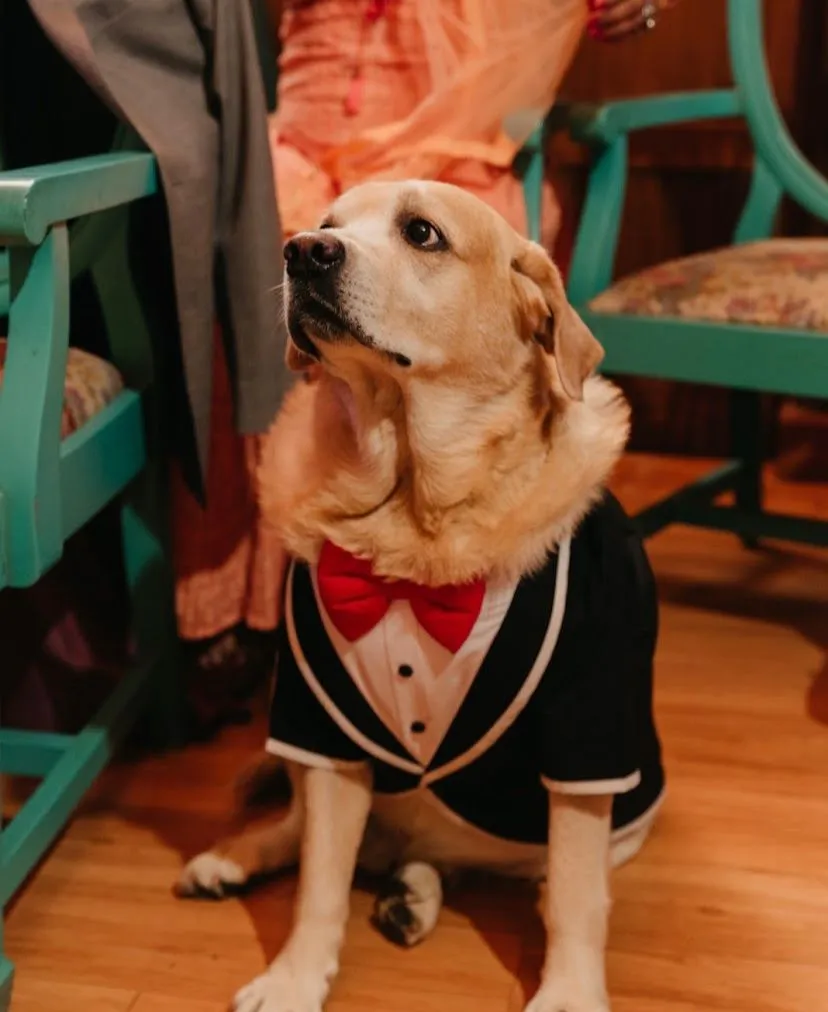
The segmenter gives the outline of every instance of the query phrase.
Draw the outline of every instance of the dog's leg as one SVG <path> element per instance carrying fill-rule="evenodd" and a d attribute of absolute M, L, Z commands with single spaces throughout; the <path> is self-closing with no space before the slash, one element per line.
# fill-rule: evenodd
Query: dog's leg
<path fill-rule="evenodd" d="M 304 814 L 304 799 L 298 787 L 301 783 L 301 772 L 296 768 L 288 767 L 292 790 L 291 804 L 288 812 L 277 824 L 247 831 L 217 843 L 209 850 L 190 860 L 181 873 L 175 887 L 177 895 L 184 898 L 201 897 L 220 899 L 241 889 L 253 879 L 294 865 L 298 861 Z"/>
<path fill-rule="evenodd" d="M 374 924 L 387 939 L 403 947 L 411 947 L 425 939 L 435 928 L 442 906 L 443 894 L 441 878 L 437 870 L 430 865 L 420 862 L 409 862 L 396 871 L 377 896 L 374 913 Z"/>
<path fill-rule="evenodd" d="M 525 1012 L 609 1012 L 605 980 L 605 949 L 610 902 L 609 887 L 609 854 L 612 800 L 610 796 L 583 797 L 552 793 L 550 797 L 549 849 L 545 909 L 547 932 L 547 950 L 540 989 Z"/>
<path fill-rule="evenodd" d="M 358 854 L 371 806 L 372 788 L 370 768 L 366 767 L 355 771 L 342 772 L 317 769 L 305 770 L 301 786 L 305 812 L 301 851 L 299 888 L 293 929 L 282 951 L 266 973 L 238 992 L 234 1004 L 235 1012 L 319 1012 L 338 968 L 340 950 L 348 917 L 350 894 Z"/>
<path fill-rule="evenodd" d="M 183 898 L 205 898 L 220 899 L 237 892 L 256 878 L 294 865 L 299 859 L 302 815 L 301 807 L 294 801 L 288 814 L 275 825 L 252 830 L 219 842 L 211 849 L 190 860 L 181 873 L 175 887 L 176 894 Z"/>

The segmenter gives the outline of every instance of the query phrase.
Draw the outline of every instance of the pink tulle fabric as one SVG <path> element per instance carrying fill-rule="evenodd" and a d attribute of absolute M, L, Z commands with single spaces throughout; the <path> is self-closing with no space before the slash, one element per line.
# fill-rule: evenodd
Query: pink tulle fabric
<path fill-rule="evenodd" d="M 530 114 L 519 126 L 516 114 L 535 111 L 537 119 L 552 105 L 562 77 L 574 54 L 588 14 L 585 0 L 388 0 L 383 16 L 369 21 L 370 0 L 301 0 L 287 5 L 283 20 L 283 49 L 280 65 L 279 107 L 270 124 L 282 220 L 288 233 L 310 227 L 338 193 L 359 182 L 374 179 L 432 178 L 460 184 L 489 200 L 518 227 L 525 224 L 521 194 L 509 167 L 534 122 Z M 558 221 L 553 210 L 550 221 L 544 214 L 546 234 L 553 235 Z M 356 108 L 348 101 L 356 91 Z"/>
<path fill-rule="evenodd" d="M 490 203 L 521 232 L 527 227 L 521 185 L 511 171 L 512 160 L 534 124 L 553 103 L 562 77 L 572 59 L 587 18 L 585 0 L 287 0 L 282 20 L 278 110 L 269 123 L 280 214 L 287 235 L 315 226 L 334 197 L 356 183 L 374 179 L 432 178 L 461 185 Z M 207 510 L 200 509 L 179 480 L 173 482 L 179 630 L 187 638 L 209 637 L 243 620 L 258 630 L 272 628 L 278 621 L 284 558 L 277 538 L 256 510 L 257 469 L 265 436 L 244 439 L 235 433 L 222 355 L 215 355 L 217 373 Z M 543 239 L 551 246 L 560 221 L 553 193 L 547 189 L 543 212 Z"/>

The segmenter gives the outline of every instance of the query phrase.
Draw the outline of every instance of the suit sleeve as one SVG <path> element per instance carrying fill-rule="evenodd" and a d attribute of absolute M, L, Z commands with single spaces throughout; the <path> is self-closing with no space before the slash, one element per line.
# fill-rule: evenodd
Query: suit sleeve
<path fill-rule="evenodd" d="M 327 710 L 324 701 L 317 697 L 299 667 L 291 651 L 287 635 L 281 630 L 279 636 L 279 646 L 270 711 L 269 732 L 266 748 L 270 753 L 306 766 L 330 769 L 346 769 L 361 765 L 368 760 L 367 754 L 347 736 Z"/>
<path fill-rule="evenodd" d="M 621 794 L 634 790 L 642 781 L 642 768 L 648 764 L 647 743 L 655 739 L 652 727 L 652 661 L 657 629 L 657 610 L 655 584 L 641 541 L 633 534 L 602 547 L 598 558 L 590 558 L 591 575 L 584 609 L 562 648 L 561 677 L 541 704 L 541 754 L 543 782 L 550 790 L 574 795 Z"/>

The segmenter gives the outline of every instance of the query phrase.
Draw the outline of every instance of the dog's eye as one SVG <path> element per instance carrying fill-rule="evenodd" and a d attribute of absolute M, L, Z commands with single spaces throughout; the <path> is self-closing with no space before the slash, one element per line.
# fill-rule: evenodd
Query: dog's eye
<path fill-rule="evenodd" d="M 403 229 L 403 234 L 405 238 L 411 245 L 424 250 L 440 249 L 445 247 L 445 240 L 441 233 L 433 224 L 422 218 L 413 218 L 406 223 Z"/>

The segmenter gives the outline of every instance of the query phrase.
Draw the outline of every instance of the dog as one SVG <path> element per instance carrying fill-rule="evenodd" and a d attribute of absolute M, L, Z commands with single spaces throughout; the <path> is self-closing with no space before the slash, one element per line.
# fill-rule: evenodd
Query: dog
<path fill-rule="evenodd" d="M 435 927 L 442 902 L 443 876 L 461 868 L 548 880 L 543 903 L 548 942 L 541 983 L 526 1012 L 608 1012 L 604 965 L 610 867 L 636 854 L 650 830 L 663 795 L 664 779 L 652 707 L 652 670 L 657 631 L 655 584 L 640 538 L 605 484 L 628 439 L 629 409 L 619 390 L 595 373 L 603 350 L 567 300 L 559 273 L 548 255 L 476 198 L 445 184 L 412 181 L 361 185 L 338 198 L 317 230 L 295 236 L 285 247 L 289 365 L 313 377 L 296 385 L 277 419 L 262 473 L 262 509 L 295 559 L 289 570 L 267 750 L 287 761 L 294 792 L 288 815 L 272 827 L 227 841 L 189 862 L 179 882 L 180 893 L 222 895 L 258 876 L 299 862 L 299 887 L 292 933 L 273 965 L 235 996 L 235 1012 L 320 1012 L 337 971 L 356 865 L 391 876 L 376 904 L 376 922 L 388 937 L 406 946 L 421 941 Z"/>

